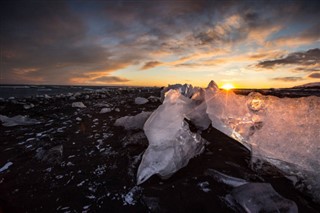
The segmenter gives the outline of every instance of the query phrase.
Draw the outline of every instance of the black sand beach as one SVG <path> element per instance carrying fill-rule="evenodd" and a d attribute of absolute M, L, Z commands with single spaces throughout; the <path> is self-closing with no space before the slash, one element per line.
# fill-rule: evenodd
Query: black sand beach
<path fill-rule="evenodd" d="M 204 153 L 190 161 L 188 165 L 166 180 L 154 176 L 140 186 L 136 186 L 136 174 L 142 154 L 148 145 L 148 141 L 142 130 L 127 131 L 120 127 L 113 126 L 116 119 L 129 115 L 135 115 L 143 111 L 153 111 L 162 103 L 154 98 L 150 98 L 148 103 L 141 105 L 134 104 L 135 97 L 146 97 L 155 96 L 159 97 L 161 89 L 139 88 L 131 89 L 111 89 L 107 91 L 90 91 L 71 96 L 26 98 L 1 100 L 0 107 L 0 114 L 8 116 L 26 115 L 41 122 L 35 125 L 7 127 L 0 125 L 0 168 L 8 162 L 12 162 L 11 166 L 0 173 L 0 212 L 58 212 L 238 212 L 239 209 L 230 208 L 224 197 L 231 192 L 233 188 L 214 179 L 212 171 L 217 171 L 227 175 L 244 179 L 251 182 L 269 182 L 280 195 L 295 202 L 300 212 L 320 212 L 320 205 L 312 202 L 311 198 L 295 189 L 291 181 L 275 168 L 266 164 L 259 170 L 251 168 L 249 151 L 237 142 L 211 127 L 202 133 L 202 137 L 208 141 Z M 72 102 L 82 101 L 86 108 L 72 108 Z M 100 110 L 105 107 L 112 108 L 111 112 L 100 114 Z M 23 106 L 34 104 L 31 109 Z"/>

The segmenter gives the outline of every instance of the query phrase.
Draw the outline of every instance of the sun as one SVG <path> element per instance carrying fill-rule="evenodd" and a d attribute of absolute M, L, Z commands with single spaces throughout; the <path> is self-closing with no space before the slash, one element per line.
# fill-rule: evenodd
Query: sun
<path fill-rule="evenodd" d="M 233 84 L 229 83 L 227 83 L 221 86 L 221 88 L 225 90 L 230 90 L 235 88 Z"/>

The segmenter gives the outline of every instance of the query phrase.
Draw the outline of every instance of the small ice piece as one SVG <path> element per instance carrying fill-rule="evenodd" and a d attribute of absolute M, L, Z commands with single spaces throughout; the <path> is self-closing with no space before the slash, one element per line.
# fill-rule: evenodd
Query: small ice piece
<path fill-rule="evenodd" d="M 11 162 L 7 162 L 4 166 L 0 168 L 0 173 L 6 170 L 11 166 L 14 164 Z"/>
<path fill-rule="evenodd" d="M 141 193 L 142 190 L 141 187 L 137 186 L 135 186 L 124 196 L 123 200 L 124 198 L 124 205 L 135 205 L 137 200 L 137 199 Z"/>
<path fill-rule="evenodd" d="M 217 182 L 226 184 L 227 185 L 234 187 L 237 187 L 249 183 L 246 180 L 230 176 L 227 175 L 217 171 L 213 169 L 209 169 L 204 173 L 209 176 L 216 180 Z"/>
<path fill-rule="evenodd" d="M 41 122 L 35 119 L 28 118 L 27 116 L 18 115 L 13 117 L 9 117 L 2 115 L 0 115 L 0 121 L 1 121 L 3 126 L 9 127 L 21 125 L 29 125 L 40 124 Z"/>
<path fill-rule="evenodd" d="M 142 111 L 142 112 L 134 116 L 128 116 L 122 117 L 118 119 L 115 121 L 114 126 L 121 126 L 125 128 L 127 130 L 142 129 L 146 121 L 152 113 L 153 112 L 148 112 Z"/>
<path fill-rule="evenodd" d="M 81 121 L 82 120 L 79 116 L 78 118 L 77 116 L 76 121 Z"/>
<path fill-rule="evenodd" d="M 188 106 L 192 101 L 192 100 L 180 94 L 180 92 L 176 90 L 169 90 L 163 103 L 157 110 L 153 112 L 144 125 L 144 131 L 149 141 L 149 145 L 143 156 L 142 160 L 137 173 L 137 184 L 141 184 L 154 174 L 158 174 L 161 178 L 168 178 L 180 169 L 186 166 L 191 158 L 201 153 L 204 149 L 205 140 L 202 139 L 200 135 L 191 132 L 188 125 L 184 120 L 184 116 L 189 109 Z"/>
<path fill-rule="evenodd" d="M 147 103 L 148 101 L 149 103 L 149 100 L 145 98 L 141 97 L 137 97 L 136 99 L 135 97 L 135 104 L 142 105 Z"/>
<path fill-rule="evenodd" d="M 78 185 L 77 183 L 77 187 L 78 187 L 82 186 L 85 182 L 86 181 L 81 181 Z"/>
<path fill-rule="evenodd" d="M 100 110 L 100 114 L 102 114 L 107 113 L 112 111 L 112 109 L 110 108 L 103 108 Z"/>
<path fill-rule="evenodd" d="M 86 106 L 81 102 L 73 102 L 72 105 L 72 107 L 77 108 L 86 108 Z"/>
<path fill-rule="evenodd" d="M 199 188 L 204 192 L 206 192 L 206 193 L 211 191 L 211 189 L 209 187 L 209 182 L 207 181 L 202 182 L 198 183 Z"/>
<path fill-rule="evenodd" d="M 240 211 L 251 212 L 249 213 L 268 212 L 284 212 L 297 213 L 298 209 L 296 203 L 293 201 L 285 198 L 278 194 L 269 183 L 250 183 L 234 188 L 226 197 L 227 202 L 232 206 Z"/>
<path fill-rule="evenodd" d="M 24 104 L 23 108 L 24 106 L 24 110 L 25 108 L 27 110 L 33 108 L 34 106 L 34 104 Z"/>
<path fill-rule="evenodd" d="M 93 199 L 97 198 L 93 195 L 92 195 L 85 196 L 89 199 Z"/>
<path fill-rule="evenodd" d="M 44 96 L 45 99 L 50 99 L 52 97 L 46 94 Z"/>

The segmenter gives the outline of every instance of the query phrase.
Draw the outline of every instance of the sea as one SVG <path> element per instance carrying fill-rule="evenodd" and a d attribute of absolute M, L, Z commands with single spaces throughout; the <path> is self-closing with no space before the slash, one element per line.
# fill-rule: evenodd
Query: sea
<path fill-rule="evenodd" d="M 36 85 L 0 85 L 0 98 L 4 98 L 4 99 L 12 97 L 17 98 L 33 97 L 47 95 L 54 95 L 72 93 L 82 92 L 93 91 L 104 89 L 112 89 L 116 88 L 120 89 L 123 87 L 117 86 L 70 86 L 66 85 L 62 86 L 58 85 L 59 86 L 53 85 L 40 85 L 42 86 Z"/>

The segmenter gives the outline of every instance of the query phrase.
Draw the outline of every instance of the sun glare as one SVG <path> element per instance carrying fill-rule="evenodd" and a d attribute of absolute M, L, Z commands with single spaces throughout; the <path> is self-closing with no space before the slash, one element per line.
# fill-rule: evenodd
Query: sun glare
<path fill-rule="evenodd" d="M 221 88 L 225 90 L 230 90 L 235 88 L 234 85 L 231 84 L 231 83 L 227 83 L 221 86 Z"/>

